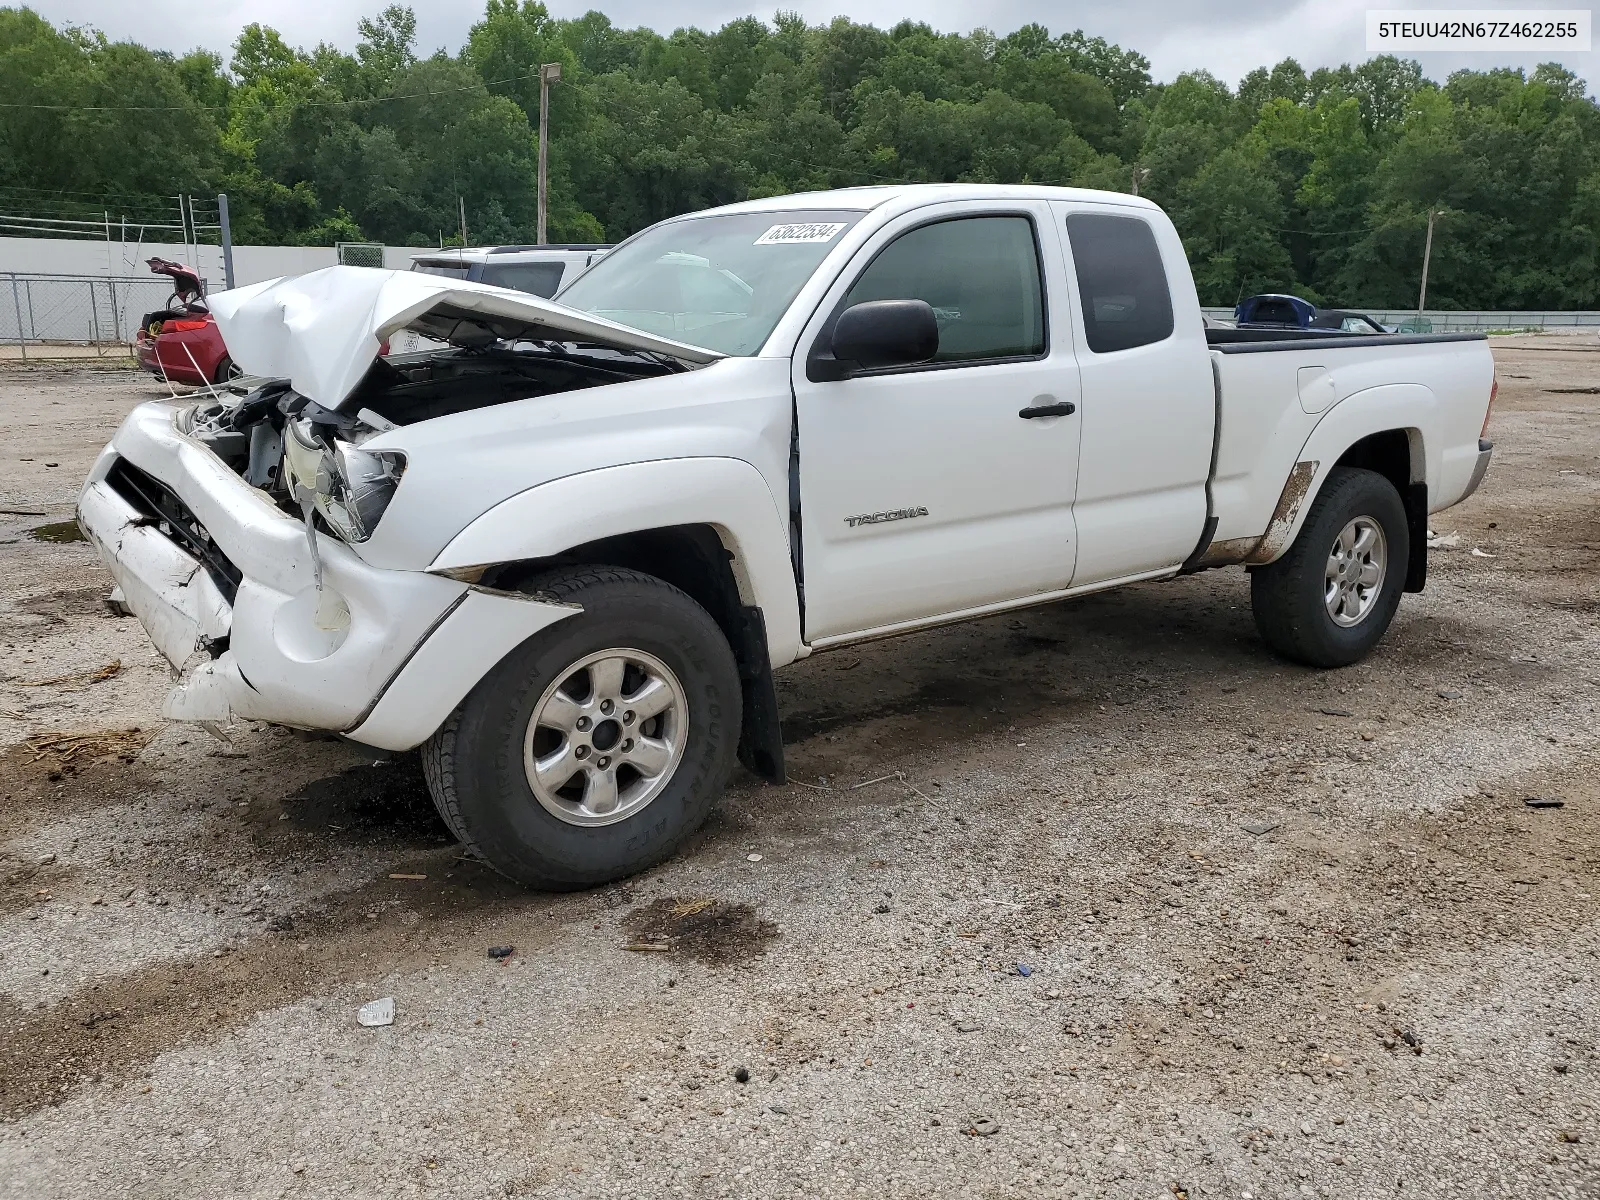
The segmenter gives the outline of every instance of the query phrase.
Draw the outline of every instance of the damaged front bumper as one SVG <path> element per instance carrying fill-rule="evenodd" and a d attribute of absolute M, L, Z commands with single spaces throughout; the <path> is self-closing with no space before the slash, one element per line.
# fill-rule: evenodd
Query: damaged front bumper
<path fill-rule="evenodd" d="M 180 675 L 162 710 L 174 720 L 225 722 L 235 717 L 345 733 L 359 742 L 397 751 L 426 741 L 488 670 L 521 641 L 577 609 L 485 590 L 426 572 L 376 569 L 337 539 L 318 534 L 324 588 L 335 594 L 320 603 L 304 524 L 280 511 L 204 446 L 180 433 L 174 418 L 184 406 L 155 401 L 131 412 L 92 470 L 79 500 L 78 518 L 122 590 L 126 604 Z"/>

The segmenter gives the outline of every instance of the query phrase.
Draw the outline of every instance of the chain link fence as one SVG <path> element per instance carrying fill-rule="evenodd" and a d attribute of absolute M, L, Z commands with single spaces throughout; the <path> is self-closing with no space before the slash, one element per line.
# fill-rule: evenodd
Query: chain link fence
<path fill-rule="evenodd" d="M 133 277 L 0 273 L 0 352 L 7 357 L 48 357 L 55 348 L 92 349 L 98 356 L 126 353 L 136 334 L 143 314 L 165 308 L 172 291 L 170 280 L 153 276 Z"/>

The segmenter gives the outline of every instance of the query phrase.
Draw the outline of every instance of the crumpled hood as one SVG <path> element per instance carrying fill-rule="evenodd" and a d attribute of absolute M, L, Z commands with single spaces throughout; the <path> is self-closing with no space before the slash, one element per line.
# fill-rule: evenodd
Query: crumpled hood
<path fill-rule="evenodd" d="M 231 357 L 247 374 L 288 379 L 296 392 L 327 408 L 337 409 L 356 387 L 378 355 L 381 342 L 404 328 L 460 346 L 487 344 L 498 339 L 578 341 L 614 349 L 651 351 L 701 365 L 723 357 L 719 353 L 646 333 L 527 293 L 422 273 L 340 265 L 218 293 L 207 298 Z"/>

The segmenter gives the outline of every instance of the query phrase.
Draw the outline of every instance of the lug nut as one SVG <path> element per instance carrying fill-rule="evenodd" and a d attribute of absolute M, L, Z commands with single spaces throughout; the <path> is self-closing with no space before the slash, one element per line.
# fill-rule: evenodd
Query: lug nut
<path fill-rule="evenodd" d="M 608 768 L 610 764 L 610 760 L 608 756 L 601 756 L 597 761 L 597 767 L 602 770 Z"/>
<path fill-rule="evenodd" d="M 623 740 L 620 749 L 623 753 L 631 751 L 634 745 L 632 738 Z"/>
<path fill-rule="evenodd" d="M 608 715 L 614 710 L 614 705 L 612 701 L 608 699 L 602 701 L 600 705 L 600 711 L 604 714 Z"/>
<path fill-rule="evenodd" d="M 630 710 L 624 712 L 621 719 L 625 725 L 632 724 L 635 719 L 635 713 Z"/>
<path fill-rule="evenodd" d="M 575 755 L 578 759 L 586 759 L 590 753 L 590 747 L 584 745 L 576 748 Z"/>
<path fill-rule="evenodd" d="M 592 723 L 587 716 L 578 718 L 576 725 L 576 729 L 580 731 L 588 731 Z"/>

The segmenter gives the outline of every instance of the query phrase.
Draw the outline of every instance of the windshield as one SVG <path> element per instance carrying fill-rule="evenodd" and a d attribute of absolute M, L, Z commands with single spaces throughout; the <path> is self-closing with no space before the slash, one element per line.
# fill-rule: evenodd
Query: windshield
<path fill-rule="evenodd" d="M 560 303 L 642 330 L 736 356 L 751 356 L 760 348 L 792 300 L 840 235 L 861 217 L 860 211 L 802 210 L 702 217 L 665 223 L 646 232 L 606 256 L 559 295 Z"/>

